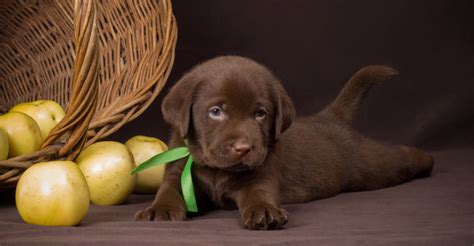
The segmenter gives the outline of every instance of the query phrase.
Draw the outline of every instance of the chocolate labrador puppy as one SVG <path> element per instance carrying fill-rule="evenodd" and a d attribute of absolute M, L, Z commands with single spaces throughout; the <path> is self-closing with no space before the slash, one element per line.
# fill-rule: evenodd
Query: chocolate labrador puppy
<path fill-rule="evenodd" d="M 237 206 L 241 215 L 242 227 L 250 229 L 276 229 L 284 226 L 288 219 L 286 211 L 281 208 L 281 204 L 302 203 L 317 199 L 333 196 L 341 192 L 371 190 L 396 185 L 418 177 L 429 176 L 434 162 L 430 155 L 414 148 L 403 146 L 390 146 L 379 143 L 356 132 L 351 125 L 365 95 L 374 84 L 393 77 L 397 73 L 394 69 L 384 66 L 369 66 L 361 69 L 349 80 L 336 99 L 319 113 L 305 117 L 295 118 L 295 111 L 292 102 L 279 81 L 268 69 L 254 61 L 243 57 L 226 56 L 213 59 L 196 66 L 176 84 L 165 98 L 162 107 L 163 116 L 173 129 L 169 144 L 171 148 L 185 145 L 183 139 L 188 139 L 188 147 L 194 159 L 192 171 L 199 210 L 207 210 L 211 204 L 218 207 L 231 208 Z M 164 180 L 151 206 L 136 213 L 135 220 L 185 220 L 186 211 L 179 180 L 186 160 L 182 160 L 167 165 Z"/>

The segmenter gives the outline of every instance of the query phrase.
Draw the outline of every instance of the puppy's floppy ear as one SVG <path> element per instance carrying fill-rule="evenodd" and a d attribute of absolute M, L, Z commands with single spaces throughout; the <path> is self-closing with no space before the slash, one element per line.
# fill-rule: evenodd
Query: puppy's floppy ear
<path fill-rule="evenodd" d="M 193 98 L 198 84 L 198 81 L 192 73 L 188 73 L 181 78 L 171 89 L 164 99 L 161 107 L 164 119 L 174 128 L 178 130 L 182 138 L 186 138 L 188 134 L 190 124 L 191 110 L 193 102 Z"/>
<path fill-rule="evenodd" d="M 274 139 L 276 142 L 282 133 L 289 128 L 293 121 L 296 113 L 292 102 L 290 98 L 283 87 L 280 82 L 276 82 L 273 86 L 275 95 L 275 101 L 274 132 Z"/>

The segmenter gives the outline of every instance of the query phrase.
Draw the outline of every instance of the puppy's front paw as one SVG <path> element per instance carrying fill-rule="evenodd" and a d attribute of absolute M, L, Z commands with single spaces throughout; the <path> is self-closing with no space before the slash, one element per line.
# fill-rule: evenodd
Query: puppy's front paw
<path fill-rule="evenodd" d="M 287 213 L 284 209 L 280 208 L 267 204 L 263 204 L 247 208 L 242 214 L 242 223 L 244 228 L 254 230 L 266 230 L 279 229 L 283 227 L 287 223 L 288 219 Z"/>
<path fill-rule="evenodd" d="M 145 209 L 138 211 L 135 215 L 135 221 L 183 221 L 186 217 L 186 211 L 178 207 L 162 205 L 153 205 Z"/>

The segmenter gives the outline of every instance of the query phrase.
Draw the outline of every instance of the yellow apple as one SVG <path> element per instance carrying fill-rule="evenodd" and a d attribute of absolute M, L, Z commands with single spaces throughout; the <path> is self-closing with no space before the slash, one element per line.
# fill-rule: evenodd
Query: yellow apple
<path fill-rule="evenodd" d="M 17 112 L 10 112 L 0 116 L 0 127 L 4 130 L 7 135 L 9 144 L 9 152 L 8 157 L 13 157 L 32 153 L 40 149 L 42 142 L 42 137 L 40 129 L 36 122 L 29 116 L 23 113 Z"/>
<path fill-rule="evenodd" d="M 94 204 L 101 205 L 115 205 L 120 204 L 133 192 L 136 182 L 136 175 L 130 175 L 135 165 L 132 155 L 125 145 L 117 142 L 109 141 L 95 143 L 85 148 L 75 160 L 82 171 L 87 181 L 89 187 L 91 200 Z"/>
<path fill-rule="evenodd" d="M 152 157 L 168 149 L 165 143 L 159 139 L 151 137 L 143 136 L 135 136 L 126 141 L 125 144 L 133 155 L 136 165 L 138 166 Z M 135 193 L 156 193 L 157 189 L 158 189 L 162 182 L 165 168 L 165 165 L 159 165 L 154 167 L 146 169 L 142 171 L 137 174 L 137 184 L 135 187 Z"/>
<path fill-rule="evenodd" d="M 89 190 L 85 178 L 76 163 L 69 161 L 50 161 L 36 164 L 27 169 L 20 178 L 16 190 L 16 205 L 21 218 L 26 222 L 30 224 L 53 226 L 71 226 L 79 224 L 82 219 L 86 216 L 89 208 Z"/>
<path fill-rule="evenodd" d="M 0 160 L 3 160 L 7 158 L 8 157 L 9 147 L 8 139 L 6 134 L 4 130 L 0 128 Z"/>
<path fill-rule="evenodd" d="M 33 118 L 37 123 L 41 130 L 42 136 L 44 140 L 47 137 L 54 126 L 64 117 L 65 113 L 61 106 L 55 102 L 50 100 L 38 100 L 38 101 L 23 103 L 15 105 L 9 112 L 21 112 L 26 114 Z"/>

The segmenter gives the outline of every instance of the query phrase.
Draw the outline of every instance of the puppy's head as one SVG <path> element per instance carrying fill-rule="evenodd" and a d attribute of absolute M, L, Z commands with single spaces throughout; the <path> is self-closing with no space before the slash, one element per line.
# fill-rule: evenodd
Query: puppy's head
<path fill-rule="evenodd" d="M 252 169 L 258 166 L 265 160 L 268 149 L 291 124 L 295 115 L 293 104 L 280 83 L 270 71 L 263 66 L 247 58 L 228 56 L 213 59 L 198 65 L 182 77 L 165 98 L 162 105 L 162 109 L 165 120 L 179 132 L 182 138 L 187 138 L 190 150 L 197 164 L 232 171 Z"/>

